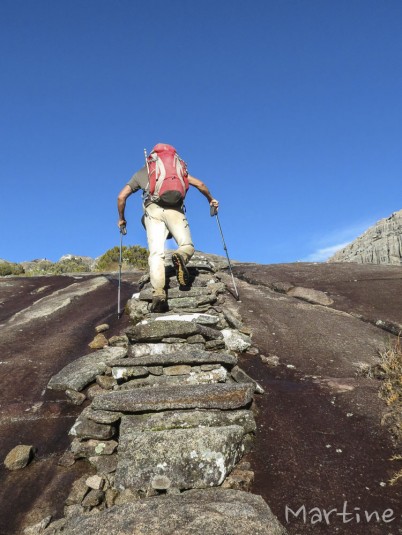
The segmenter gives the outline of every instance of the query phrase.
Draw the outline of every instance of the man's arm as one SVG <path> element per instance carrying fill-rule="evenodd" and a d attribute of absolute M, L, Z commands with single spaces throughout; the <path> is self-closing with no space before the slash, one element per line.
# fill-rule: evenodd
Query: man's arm
<path fill-rule="evenodd" d="M 118 225 L 119 228 L 126 225 L 125 214 L 126 199 L 133 193 L 133 191 L 129 185 L 126 185 L 121 191 L 118 196 L 118 202 L 117 202 L 119 218 Z"/>
<path fill-rule="evenodd" d="M 188 178 L 189 184 L 195 187 L 207 198 L 210 205 L 215 207 L 218 208 L 219 204 L 218 200 L 214 199 L 211 194 L 208 188 L 203 182 L 196 178 L 188 174 Z"/>

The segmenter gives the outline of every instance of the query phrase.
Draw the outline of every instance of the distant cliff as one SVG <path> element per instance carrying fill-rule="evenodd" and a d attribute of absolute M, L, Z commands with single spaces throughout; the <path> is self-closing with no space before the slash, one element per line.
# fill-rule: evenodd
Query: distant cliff
<path fill-rule="evenodd" d="M 374 226 L 370 227 L 367 231 L 346 247 L 339 251 L 328 260 L 330 262 L 351 262 L 362 263 L 383 264 L 402 265 L 402 210 L 395 212 L 389 217 L 378 221 Z"/>

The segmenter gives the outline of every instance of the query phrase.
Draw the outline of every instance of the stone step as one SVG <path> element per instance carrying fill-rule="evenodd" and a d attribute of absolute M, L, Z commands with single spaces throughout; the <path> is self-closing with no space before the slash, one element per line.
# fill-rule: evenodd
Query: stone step
<path fill-rule="evenodd" d="M 229 353 L 211 352 L 191 348 L 194 346 L 187 346 L 183 347 L 183 344 L 136 344 L 128 348 L 128 357 L 114 361 L 113 366 L 154 366 L 180 364 L 212 364 L 219 363 L 234 366 L 237 362 L 237 358 Z M 138 346 L 146 346 L 144 349 Z M 173 345 L 173 351 L 169 350 Z"/>
<path fill-rule="evenodd" d="M 177 288 L 172 288 L 167 290 L 167 295 L 168 299 L 179 298 L 183 298 L 187 297 L 189 298 L 209 296 L 213 293 L 211 288 L 207 286 L 208 287 L 191 287 L 185 290 Z M 147 288 L 149 289 L 142 290 L 139 295 L 139 300 L 152 301 L 153 296 L 151 288 Z"/>
<path fill-rule="evenodd" d="M 55 390 L 64 390 L 71 389 L 77 391 L 82 390 L 85 386 L 94 381 L 97 375 L 103 374 L 108 366 L 116 360 L 122 359 L 127 353 L 127 349 L 122 347 L 107 347 L 76 359 L 71 362 L 49 380 L 47 388 Z"/>
<path fill-rule="evenodd" d="M 220 489 L 208 489 L 204 490 L 192 490 L 176 495 L 170 495 L 148 498 L 112 508 L 94 515 L 76 514 L 67 518 L 62 528 L 63 535 L 109 535 L 113 534 L 148 535 L 224 535 L 286 535 L 287 531 L 281 525 L 261 496 L 254 495 L 243 491 Z M 42 532 L 46 535 L 56 535 L 61 532 L 60 528 L 53 528 L 52 524 Z"/>
<path fill-rule="evenodd" d="M 216 325 L 219 321 L 220 318 L 216 315 L 199 313 L 170 313 L 169 312 L 162 314 L 150 314 L 149 317 L 150 319 L 143 320 L 140 324 L 144 324 L 149 323 L 152 321 L 168 321 L 172 320 L 185 321 L 201 324 L 199 325 L 210 325 L 208 326 Z"/>
<path fill-rule="evenodd" d="M 122 390 L 96 396 L 92 403 L 92 408 L 96 410 L 118 411 L 132 413 L 146 411 L 155 411 L 173 409 L 233 409 L 244 407 L 251 402 L 254 389 L 254 385 L 246 384 L 228 384 L 189 385 L 154 388 L 143 388 L 132 390 Z"/>
<path fill-rule="evenodd" d="M 187 365 L 178 365 L 176 366 L 163 367 L 163 375 L 152 375 L 142 378 L 134 378 L 123 383 L 116 389 L 123 390 L 135 388 L 168 386 L 177 385 L 189 385 L 204 384 L 223 383 L 230 379 L 226 368 L 220 365 L 215 369 L 208 371 L 202 371 L 200 366 L 196 367 L 192 367 Z M 123 371 L 123 368 L 118 369 Z"/>
<path fill-rule="evenodd" d="M 138 432 L 143 431 L 157 431 L 173 429 L 184 429 L 210 427 L 219 427 L 233 425 L 242 426 L 244 434 L 256 432 L 256 424 L 252 410 L 241 409 L 232 411 L 210 410 L 185 410 L 168 411 L 135 415 L 123 415 L 125 428 Z M 97 411 L 92 411 L 96 414 Z"/>
<path fill-rule="evenodd" d="M 245 449 L 243 442 L 244 433 L 242 427 L 235 425 L 216 427 L 181 429 L 173 429 L 157 431 L 135 431 L 123 418 L 120 427 L 120 435 L 117 467 L 115 481 L 116 488 L 122 490 L 126 488 L 145 491 L 155 488 L 159 490 L 165 490 L 171 487 L 183 490 L 194 488 L 205 488 L 221 485 L 225 478 L 242 456 Z"/>
<path fill-rule="evenodd" d="M 160 321 L 143 324 L 139 324 L 127 330 L 126 333 L 131 342 L 156 342 L 160 341 L 164 338 L 171 337 L 187 338 L 200 333 L 206 340 L 219 339 L 223 338 L 222 333 L 218 330 L 194 323 L 185 321 L 171 320 Z"/>
<path fill-rule="evenodd" d="M 217 299 L 216 294 L 207 295 L 198 297 L 190 297 L 168 298 L 168 304 L 171 309 L 197 309 L 197 308 L 216 303 Z"/>
<path fill-rule="evenodd" d="M 182 352 L 184 348 L 183 344 L 187 340 L 183 339 L 181 341 L 182 343 L 163 342 L 159 343 L 137 343 L 129 346 L 128 353 L 129 351 L 129 356 L 133 358 L 146 356 L 151 355 L 169 355 L 173 354 L 177 352 Z M 191 350 L 204 350 L 204 343 L 196 343 L 191 345 Z"/>

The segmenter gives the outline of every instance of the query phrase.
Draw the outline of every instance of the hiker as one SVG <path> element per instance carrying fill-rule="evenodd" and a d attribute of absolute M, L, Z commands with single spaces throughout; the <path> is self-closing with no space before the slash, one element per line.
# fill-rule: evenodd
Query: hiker
<path fill-rule="evenodd" d="M 164 247 L 166 239 L 173 237 L 179 248 L 172 254 L 172 261 L 176 271 L 177 279 L 180 285 L 185 286 L 189 284 L 190 278 L 186 265 L 192 257 L 194 250 L 188 222 L 186 218 L 183 201 L 187 191 L 190 185 L 198 189 L 208 200 L 209 204 L 217 209 L 220 203 L 213 197 L 205 184 L 188 173 L 186 164 L 178 155 L 173 146 L 160 143 L 153 148 L 151 153 L 146 159 L 146 164 L 140 170 L 135 173 L 121 191 L 118 197 L 119 228 L 126 227 L 125 210 L 126 200 L 133 192 L 143 189 L 143 203 L 144 215 L 142 220 L 147 233 L 149 256 L 150 279 L 153 290 L 153 296 L 151 308 L 151 312 L 165 312 L 168 308 L 165 286 L 165 267 L 164 262 L 165 256 Z"/>

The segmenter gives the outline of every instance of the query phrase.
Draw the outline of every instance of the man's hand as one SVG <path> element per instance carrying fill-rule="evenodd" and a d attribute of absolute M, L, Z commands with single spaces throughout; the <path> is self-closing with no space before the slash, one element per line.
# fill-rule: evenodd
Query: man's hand
<path fill-rule="evenodd" d="M 119 219 L 118 224 L 119 230 L 122 227 L 126 227 L 126 220 L 124 219 Z"/>
<path fill-rule="evenodd" d="M 217 213 L 219 206 L 219 201 L 215 199 L 212 199 L 209 204 L 210 204 L 210 206 L 215 208 Z"/>

